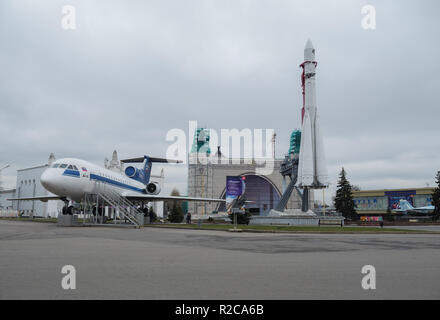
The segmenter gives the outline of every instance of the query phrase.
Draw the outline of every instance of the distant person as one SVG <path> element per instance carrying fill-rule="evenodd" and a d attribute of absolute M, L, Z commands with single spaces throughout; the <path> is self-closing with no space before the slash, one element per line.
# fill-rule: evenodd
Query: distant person
<path fill-rule="evenodd" d="M 191 213 L 189 212 L 188 211 L 186 219 L 187 223 L 187 224 L 191 224 Z"/>
<path fill-rule="evenodd" d="M 151 225 L 154 221 L 154 214 L 152 209 L 150 209 L 149 212 L 149 219 Z"/>
<path fill-rule="evenodd" d="M 379 223 L 381 228 L 383 228 L 384 222 L 383 224 L 383 220 L 381 220 L 380 223 Z"/>

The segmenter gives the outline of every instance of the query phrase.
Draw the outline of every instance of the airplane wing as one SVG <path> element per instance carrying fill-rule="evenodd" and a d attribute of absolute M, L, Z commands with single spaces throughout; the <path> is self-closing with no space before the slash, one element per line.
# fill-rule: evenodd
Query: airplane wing
<path fill-rule="evenodd" d="M 435 207 L 431 205 L 432 206 L 427 206 L 414 208 L 417 210 L 434 210 L 435 208 Z"/>
<path fill-rule="evenodd" d="M 211 202 L 223 202 L 227 201 L 225 199 L 209 198 L 197 198 L 193 197 L 171 196 L 149 195 L 143 194 L 130 193 L 122 195 L 129 200 L 133 200 L 160 201 L 169 200 L 186 201 L 190 201 Z"/>
<path fill-rule="evenodd" d="M 49 200 L 62 200 L 66 199 L 63 197 L 57 196 L 53 195 L 55 196 L 45 196 L 33 197 L 15 198 L 7 199 L 5 200 L 12 201 L 33 201 L 37 200 L 41 201 L 46 202 Z"/>
<path fill-rule="evenodd" d="M 413 211 L 417 213 L 429 213 L 434 211 L 435 207 L 433 206 L 424 206 L 426 207 L 421 207 L 415 208 L 411 211 Z"/>

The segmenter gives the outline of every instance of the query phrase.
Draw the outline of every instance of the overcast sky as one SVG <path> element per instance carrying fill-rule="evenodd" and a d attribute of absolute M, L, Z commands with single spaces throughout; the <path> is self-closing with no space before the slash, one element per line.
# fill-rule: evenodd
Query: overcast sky
<path fill-rule="evenodd" d="M 300 126 L 301 90 L 299 65 L 303 59 L 303 50 L 308 37 L 314 43 L 318 62 L 317 77 L 317 98 L 330 176 L 333 190 L 340 170 L 344 165 L 351 183 L 364 189 L 433 186 L 435 173 L 440 169 L 439 57 L 440 3 L 436 0 L 413 1 L 409 0 L 366 1 L 220 0 L 215 1 L 201 0 L 116 1 L 110 0 L 2 0 L 0 4 L 0 132 L 1 143 L 0 166 L 9 162 L 12 166 L 2 173 L 6 186 L 14 186 L 16 169 L 45 163 L 51 151 L 58 157 L 78 157 L 100 164 L 117 148 L 120 158 L 145 155 L 164 156 L 170 143 L 165 140 L 167 131 L 173 128 L 187 129 L 189 119 L 211 128 L 274 128 L 277 134 L 277 156 L 281 157 L 287 151 L 290 132 Z M 166 193 L 174 186 L 186 193 L 186 166 L 166 166 Z M 363 30 L 361 8 L 367 4 L 374 5 L 377 11 L 377 30 Z M 63 5 L 72 5 L 76 8 L 77 30 L 63 30 L 61 26 Z"/>

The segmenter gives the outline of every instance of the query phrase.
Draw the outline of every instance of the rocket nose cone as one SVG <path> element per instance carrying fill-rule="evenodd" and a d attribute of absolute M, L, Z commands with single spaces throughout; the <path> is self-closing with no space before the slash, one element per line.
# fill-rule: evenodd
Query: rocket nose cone
<path fill-rule="evenodd" d="M 306 43 L 305 49 L 314 49 L 313 44 L 309 38 Z"/>
<path fill-rule="evenodd" d="M 312 43 L 310 39 L 309 39 L 306 44 L 306 46 L 304 50 L 304 57 L 305 61 L 314 61 L 315 59 L 315 50 Z"/>

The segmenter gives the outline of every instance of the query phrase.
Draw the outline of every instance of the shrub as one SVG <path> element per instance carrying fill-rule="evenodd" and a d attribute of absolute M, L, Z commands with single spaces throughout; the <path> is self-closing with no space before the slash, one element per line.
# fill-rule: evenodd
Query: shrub
<path fill-rule="evenodd" d="M 243 213 L 237 212 L 235 213 L 237 221 L 237 224 L 249 224 L 251 214 L 247 210 Z M 229 218 L 231 219 L 231 223 L 234 224 L 234 213 L 230 213 L 232 214 L 229 214 Z"/>

